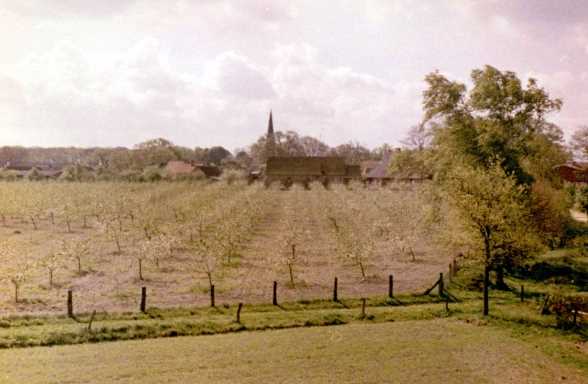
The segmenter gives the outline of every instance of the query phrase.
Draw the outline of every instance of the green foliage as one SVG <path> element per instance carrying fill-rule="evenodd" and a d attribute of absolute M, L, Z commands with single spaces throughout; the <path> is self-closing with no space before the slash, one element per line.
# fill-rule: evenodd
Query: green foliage
<path fill-rule="evenodd" d="M 38 181 L 43 179 L 43 177 L 39 170 L 35 167 L 34 167 L 28 171 L 25 176 L 26 179 L 30 181 Z"/>
<path fill-rule="evenodd" d="M 557 323 L 560 328 L 569 329 L 579 327 L 581 328 L 588 320 L 585 316 L 588 310 L 588 296 L 558 296 L 551 300 L 550 307 L 549 309 L 556 314 Z"/>
<path fill-rule="evenodd" d="M 141 176 L 142 180 L 149 182 L 151 182 L 158 181 L 162 179 L 162 171 L 159 167 L 155 166 L 149 166 L 144 169 L 142 174 Z"/>
<path fill-rule="evenodd" d="M 588 186 L 582 186 L 581 188 L 577 188 L 576 191 L 576 199 L 579 206 L 582 210 L 584 213 L 588 213 Z"/>
<path fill-rule="evenodd" d="M 573 204 L 573 200 L 566 191 L 554 188 L 549 182 L 543 179 L 538 179 L 531 185 L 529 196 L 529 205 L 531 213 L 531 217 L 536 230 L 543 235 L 544 240 L 552 249 L 564 245 L 566 238 L 566 231 L 572 222 L 569 211 Z"/>
<path fill-rule="evenodd" d="M 530 212 L 525 202 L 526 189 L 518 184 L 514 176 L 508 176 L 498 162 L 486 170 L 482 168 L 477 169 L 470 166 L 457 166 L 450 171 L 445 185 L 447 196 L 459 213 L 463 222 L 473 241 L 477 243 L 485 266 L 484 277 L 484 314 L 488 316 L 488 303 L 489 275 L 490 270 L 494 269 L 501 275 L 506 266 L 516 265 L 532 251 L 540 247 L 540 242 L 533 231 L 530 231 Z M 501 280 L 498 285 L 504 285 Z"/>
<path fill-rule="evenodd" d="M 531 78 L 524 88 L 515 73 L 508 71 L 502 72 L 490 66 L 486 66 L 483 70 L 477 69 L 472 71 L 471 78 L 474 85 L 468 95 L 465 85 L 450 81 L 438 72 L 427 75 L 426 80 L 429 86 L 424 93 L 424 105 L 426 120 L 439 119 L 443 120 L 443 125 L 435 131 L 435 143 L 439 150 L 439 155 L 446 161 L 465 159 L 469 163 L 488 168 L 498 160 L 506 173 L 515 175 L 517 182 L 528 184 L 532 181 L 532 176 L 523 167 L 522 160 L 535 151 L 532 145 L 534 136 L 545 131 L 545 114 L 559 110 L 562 104 L 561 100 L 552 98 Z"/>
<path fill-rule="evenodd" d="M 389 169 L 389 174 L 400 179 L 416 176 L 422 179 L 432 175 L 432 166 L 430 165 L 431 157 L 431 152 L 428 150 L 422 150 L 409 149 L 395 152 L 391 159 Z"/>
<path fill-rule="evenodd" d="M 79 164 L 76 164 L 65 167 L 62 173 L 59 178 L 60 180 L 69 181 L 88 181 L 96 179 L 93 173 L 92 170 Z"/>
<path fill-rule="evenodd" d="M 239 170 L 233 169 L 226 169 L 228 170 L 224 170 L 221 176 L 221 179 L 230 185 L 236 182 L 243 181 L 247 178 L 247 176 L 245 172 Z"/>
<path fill-rule="evenodd" d="M 581 157 L 588 157 L 588 125 L 583 125 L 576 130 L 572 136 L 571 145 L 573 150 Z"/>
<path fill-rule="evenodd" d="M 485 262 L 489 266 L 495 263 L 496 259 L 506 257 L 512 257 L 515 249 L 525 252 L 534 248 L 538 245 L 528 229 L 530 213 L 525 203 L 525 189 L 517 184 L 515 178 L 507 175 L 498 164 L 486 170 L 476 169 L 470 166 L 460 166 L 453 169 L 449 176 L 445 187 L 447 196 L 457 209 L 467 226 L 471 231 L 471 235 L 480 241 L 480 249 L 485 248 Z"/>

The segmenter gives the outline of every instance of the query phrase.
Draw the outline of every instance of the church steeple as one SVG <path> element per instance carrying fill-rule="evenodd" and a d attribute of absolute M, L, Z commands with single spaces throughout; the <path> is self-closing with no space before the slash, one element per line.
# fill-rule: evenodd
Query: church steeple
<path fill-rule="evenodd" d="M 277 155 L 275 139 L 275 135 L 273 126 L 273 122 L 272 111 L 270 110 L 268 125 L 268 128 L 266 140 L 266 158 L 272 157 Z"/>

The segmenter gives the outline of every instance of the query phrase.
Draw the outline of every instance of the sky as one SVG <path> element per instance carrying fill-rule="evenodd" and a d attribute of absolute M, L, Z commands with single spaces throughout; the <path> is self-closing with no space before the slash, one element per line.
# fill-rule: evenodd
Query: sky
<path fill-rule="evenodd" d="M 563 111 L 549 116 L 568 136 L 581 125 L 588 125 L 588 2 L 581 0 L 485 1 L 401 0 L 0 0 L 0 145 L 47 146 L 130 146 L 158 136 L 187 147 L 221 145 L 231 150 L 249 145 L 266 131 L 269 111 L 273 110 L 275 129 L 317 137 L 332 146 L 352 141 L 372 148 L 387 143 L 397 146 L 410 128 L 422 120 L 422 93 L 425 88 L 424 77 L 436 69 L 450 79 L 468 83 L 471 70 L 489 64 L 501 70 L 513 70 L 524 80 L 533 76 L 552 96 L 564 99 Z"/>

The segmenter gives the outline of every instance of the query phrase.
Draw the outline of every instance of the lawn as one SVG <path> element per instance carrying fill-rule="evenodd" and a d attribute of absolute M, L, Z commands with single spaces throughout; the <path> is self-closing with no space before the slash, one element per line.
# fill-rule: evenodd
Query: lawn
<path fill-rule="evenodd" d="M 571 365 L 563 365 L 541 351 L 534 343 L 511 337 L 508 331 L 497 327 L 476 325 L 453 319 L 428 320 L 379 323 L 355 323 L 340 326 L 303 328 L 258 332 L 248 332 L 209 336 L 169 338 L 81 345 L 4 350 L 0 351 L 0 383 L 101 383 L 105 382 L 128 383 L 256 383 L 261 382 L 284 383 L 371 383 L 392 382 L 415 383 L 588 383 L 585 373 Z"/>

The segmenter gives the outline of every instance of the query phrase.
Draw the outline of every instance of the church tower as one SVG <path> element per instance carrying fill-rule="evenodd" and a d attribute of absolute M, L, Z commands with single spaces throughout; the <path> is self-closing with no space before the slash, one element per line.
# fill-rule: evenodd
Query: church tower
<path fill-rule="evenodd" d="M 270 110 L 267 135 L 266 140 L 266 158 L 272 157 L 273 156 L 277 156 L 277 150 L 276 146 L 274 130 L 273 125 L 272 111 Z"/>

